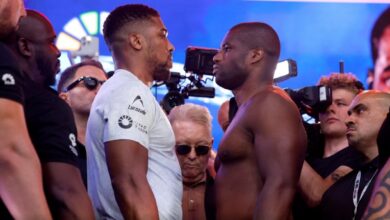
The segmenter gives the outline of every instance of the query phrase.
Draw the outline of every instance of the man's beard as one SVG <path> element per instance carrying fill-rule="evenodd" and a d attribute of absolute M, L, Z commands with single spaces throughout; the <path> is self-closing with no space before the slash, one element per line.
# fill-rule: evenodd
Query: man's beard
<path fill-rule="evenodd" d="M 37 61 L 38 68 L 43 85 L 48 87 L 54 85 L 56 81 L 55 78 L 55 77 L 57 70 L 54 70 L 53 65 L 54 64 L 42 58 L 37 58 L 36 63 Z"/>
<path fill-rule="evenodd" d="M 155 66 L 153 73 L 153 79 L 157 81 L 164 81 L 168 80 L 170 76 L 170 72 L 169 68 L 166 67 L 169 65 L 165 64 Z"/>
<path fill-rule="evenodd" d="M 151 55 L 152 53 L 149 54 L 152 56 L 149 56 L 149 66 L 154 69 L 152 69 L 153 80 L 158 81 L 164 81 L 169 79 L 170 75 L 170 67 L 173 65 L 169 64 L 170 60 L 167 59 L 164 63 L 160 61 L 159 57 L 158 57 Z"/>
<path fill-rule="evenodd" d="M 216 83 L 223 88 L 230 90 L 234 90 L 243 85 L 246 80 L 248 76 L 249 75 L 245 72 L 238 69 L 234 72 L 220 72 L 220 77 L 216 77 Z M 240 71 L 241 73 L 238 72 Z"/>

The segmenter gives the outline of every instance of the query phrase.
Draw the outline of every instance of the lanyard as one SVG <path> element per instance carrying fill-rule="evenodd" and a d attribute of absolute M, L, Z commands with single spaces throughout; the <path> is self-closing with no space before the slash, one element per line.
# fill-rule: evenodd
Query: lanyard
<path fill-rule="evenodd" d="M 376 175 L 376 174 L 378 170 L 377 168 L 374 173 L 370 179 L 365 185 L 363 189 L 359 198 L 358 197 L 358 192 L 360 184 L 361 176 L 361 171 L 359 171 L 356 177 L 354 185 L 353 195 L 354 213 L 353 218 L 354 220 L 357 212 L 358 205 L 366 191 L 371 182 Z"/>

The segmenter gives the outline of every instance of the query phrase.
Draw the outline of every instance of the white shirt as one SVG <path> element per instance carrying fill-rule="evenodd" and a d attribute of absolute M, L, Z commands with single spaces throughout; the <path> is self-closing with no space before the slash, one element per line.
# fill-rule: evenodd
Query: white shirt
<path fill-rule="evenodd" d="M 175 140 L 173 131 L 165 114 L 147 86 L 131 73 L 125 70 L 119 69 L 100 89 L 93 102 L 87 126 L 86 142 L 87 154 L 88 190 L 97 214 L 97 219 L 124 219 L 116 202 L 107 167 L 104 146 L 104 142 L 122 139 L 136 141 L 148 150 L 148 164 L 147 179 L 152 190 L 157 203 L 159 218 L 169 220 L 182 219 L 182 209 L 181 204 L 183 187 L 180 166 L 174 151 Z"/>

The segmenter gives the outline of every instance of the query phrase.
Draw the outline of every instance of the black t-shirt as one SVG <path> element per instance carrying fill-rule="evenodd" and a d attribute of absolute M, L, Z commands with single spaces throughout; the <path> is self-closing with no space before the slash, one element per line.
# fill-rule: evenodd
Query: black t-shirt
<path fill-rule="evenodd" d="M 349 167 L 353 169 L 358 168 L 362 165 L 363 155 L 353 147 L 346 147 L 335 154 L 329 157 L 323 158 L 308 158 L 307 161 L 310 165 L 321 177 L 325 178 L 328 176 L 339 167 L 343 165 Z"/>
<path fill-rule="evenodd" d="M 378 146 L 380 161 L 381 166 L 383 166 L 386 161 L 390 158 L 390 112 L 390 108 L 386 118 L 382 125 L 377 138 L 377 142 Z"/>
<path fill-rule="evenodd" d="M 65 101 L 58 97 L 58 94 L 50 88 L 42 88 L 26 77 L 27 82 L 25 88 L 26 95 L 25 100 L 25 112 L 27 125 L 29 134 L 40 159 L 41 163 L 54 162 L 61 162 L 70 164 L 79 167 L 79 159 L 80 151 L 77 142 L 77 132 L 72 112 L 69 106 Z"/>
<path fill-rule="evenodd" d="M 72 112 L 68 104 L 58 96 L 57 92 L 49 88 L 42 88 L 26 77 L 26 81 L 27 81 L 25 89 L 26 94 L 25 101 L 25 112 L 28 131 L 39 158 L 42 164 L 50 162 L 56 162 L 70 164 L 82 170 L 81 163 L 81 157 L 83 156 L 81 147 L 78 143 L 77 138 L 77 132 Z M 47 198 L 48 204 L 51 210 L 58 208 L 58 204 L 50 196 L 46 196 Z"/>
<path fill-rule="evenodd" d="M 84 185 L 87 189 L 87 168 L 86 153 L 86 149 L 84 145 L 78 141 L 77 141 L 79 152 L 79 166 L 80 170 Z"/>
<path fill-rule="evenodd" d="M 9 99 L 17 102 L 21 104 L 24 102 L 23 77 L 17 63 L 16 59 L 14 55 L 7 46 L 0 42 L 0 98 Z M 4 204 L 0 198 L 0 219 L 13 219 Z M 2 105 L 1 108 L 5 108 Z"/>
<path fill-rule="evenodd" d="M 335 219 L 340 220 L 352 220 L 354 211 L 353 194 L 355 182 L 358 172 L 361 171 L 361 175 L 357 197 L 360 197 L 365 186 L 370 182 L 365 193 L 363 195 L 361 199 L 358 203 L 358 207 L 355 219 L 361 219 L 364 213 L 367 206 L 374 186 L 375 178 L 378 172 L 378 161 L 379 163 L 378 157 L 373 160 L 359 169 L 354 170 L 339 180 L 334 184 L 324 193 L 321 204 L 321 218 L 325 220 L 331 220 Z"/>
<path fill-rule="evenodd" d="M 18 102 L 22 104 L 24 99 L 23 90 L 23 77 L 15 59 L 14 55 L 4 44 L 0 42 L 0 98 L 4 98 L 12 100 Z"/>
<path fill-rule="evenodd" d="M 66 163 L 79 168 L 81 172 L 83 179 L 86 179 L 85 166 L 86 158 L 85 149 L 81 146 L 77 140 L 77 132 L 72 112 L 68 104 L 60 98 L 58 96 L 56 92 L 50 88 L 41 88 L 26 76 L 24 89 L 25 95 L 25 103 L 24 107 L 28 131 L 33 144 L 41 162 L 41 163 L 56 162 Z M 0 204 L 0 219 L 13 219 L 3 205 L 5 204 Z M 50 207 L 56 204 L 48 198 L 47 198 Z"/>
<path fill-rule="evenodd" d="M 361 153 L 351 147 L 346 147 L 335 154 L 329 157 L 324 158 L 312 157 L 307 158 L 307 161 L 312 168 L 323 178 L 325 178 L 342 165 L 347 166 L 353 169 L 359 168 L 361 166 L 363 157 Z M 317 207 L 310 208 L 306 203 L 304 199 L 298 193 L 294 199 L 293 208 L 293 213 L 294 219 L 299 220 L 306 220 L 319 219 L 319 208 Z"/>

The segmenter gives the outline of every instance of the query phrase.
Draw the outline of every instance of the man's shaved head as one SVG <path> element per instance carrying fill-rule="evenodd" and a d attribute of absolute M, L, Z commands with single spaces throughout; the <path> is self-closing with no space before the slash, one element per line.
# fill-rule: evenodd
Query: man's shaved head
<path fill-rule="evenodd" d="M 17 52 L 25 64 L 23 66 L 23 71 L 27 72 L 33 80 L 40 84 L 47 86 L 55 84 L 55 76 L 59 71 L 60 62 L 59 60 L 60 52 L 55 44 L 56 34 L 52 25 L 46 16 L 34 10 L 27 10 L 27 16 L 22 18 L 19 24 L 19 28 L 10 40 L 10 44 Z"/>
<path fill-rule="evenodd" d="M 52 25 L 49 21 L 47 17 L 41 13 L 38 12 L 33 10 L 27 10 L 27 16 L 22 19 L 21 18 L 19 30 L 17 32 L 19 36 L 24 37 L 30 39 L 35 39 L 41 35 L 42 31 L 47 31 L 45 30 L 49 29 L 54 32 Z"/>
<path fill-rule="evenodd" d="M 388 93 L 383 92 L 375 90 L 369 90 L 365 92 L 360 93 L 358 98 L 361 100 L 369 99 L 373 99 L 376 100 L 375 103 L 380 106 L 380 107 L 385 109 L 385 113 L 388 108 L 389 110 L 390 102 L 390 94 Z"/>
<path fill-rule="evenodd" d="M 235 32 L 236 36 L 243 42 L 244 42 L 248 49 L 262 49 L 270 56 L 279 58 L 280 52 L 280 41 L 278 36 L 274 29 L 270 26 L 264 23 L 258 22 L 247 22 L 245 23 L 241 23 L 231 28 L 231 32 Z"/>

